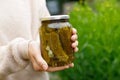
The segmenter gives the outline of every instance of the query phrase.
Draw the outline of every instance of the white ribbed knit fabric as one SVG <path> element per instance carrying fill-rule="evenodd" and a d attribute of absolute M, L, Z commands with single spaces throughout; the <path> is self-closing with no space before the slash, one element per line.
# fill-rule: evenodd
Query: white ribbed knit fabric
<path fill-rule="evenodd" d="M 40 26 L 40 17 L 49 16 L 49 13 L 46 7 L 46 5 L 45 0 L 0 0 L 0 80 L 49 80 L 48 74 L 45 72 L 35 72 L 33 69 L 31 64 L 29 60 L 27 60 L 28 58 L 27 53 L 28 55 L 28 44 L 29 40 L 32 40 L 37 41 L 38 37 L 38 30 Z"/>

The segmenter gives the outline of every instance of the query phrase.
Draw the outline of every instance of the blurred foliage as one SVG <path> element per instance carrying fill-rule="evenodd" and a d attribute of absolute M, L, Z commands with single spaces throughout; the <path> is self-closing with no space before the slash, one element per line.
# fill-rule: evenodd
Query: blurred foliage
<path fill-rule="evenodd" d="M 96 0 L 94 3 L 92 9 L 87 3 L 84 5 L 80 5 L 79 3 L 75 5 L 74 9 L 70 14 L 71 19 L 70 20 L 71 24 L 76 28 L 78 32 L 79 50 L 75 55 L 75 67 L 70 69 L 66 70 L 60 72 L 61 80 L 119 80 L 120 78 L 120 10 L 118 2 L 115 1 L 117 0 Z"/>

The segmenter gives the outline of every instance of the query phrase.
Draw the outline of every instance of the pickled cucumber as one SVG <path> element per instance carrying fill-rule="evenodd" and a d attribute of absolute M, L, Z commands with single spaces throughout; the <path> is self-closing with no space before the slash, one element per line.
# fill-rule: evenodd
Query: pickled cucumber
<path fill-rule="evenodd" d="M 52 50 L 55 56 L 55 57 L 59 59 L 59 61 L 63 61 L 66 62 L 67 61 L 69 57 L 67 55 L 64 51 L 60 42 L 58 33 L 54 32 L 51 32 L 50 35 L 50 40 L 49 38 L 50 42 L 50 47 Z"/>
<path fill-rule="evenodd" d="M 73 48 L 71 46 L 72 43 L 70 39 L 72 34 L 72 32 L 71 27 L 64 25 L 66 26 L 61 25 L 63 23 L 59 24 L 59 27 L 62 27 L 60 28 L 58 28 L 54 25 L 50 25 L 54 27 L 54 26 L 57 28 L 48 27 L 46 26 L 48 26 L 47 23 L 44 25 L 42 25 L 41 29 L 40 27 L 40 32 L 38 33 L 40 33 L 41 49 L 43 58 L 45 59 L 49 66 L 55 67 L 58 66 L 63 66 L 71 63 L 71 61 L 72 63 L 74 58 L 73 55 Z"/>
<path fill-rule="evenodd" d="M 69 54 L 69 61 L 73 61 L 73 54 L 74 52 L 72 47 L 71 46 L 72 42 L 70 38 L 71 38 L 72 33 L 72 29 L 69 27 L 62 27 L 64 28 L 60 28 L 58 31 L 60 38 L 60 39 L 63 49 L 68 56 Z"/>
<path fill-rule="evenodd" d="M 41 46 L 41 52 L 43 57 L 46 61 L 48 64 L 50 62 L 50 58 L 47 50 L 46 51 L 47 41 L 48 41 L 46 37 L 50 37 L 45 33 L 45 28 L 42 27 L 40 31 L 40 38 L 41 42 L 40 40 Z"/>

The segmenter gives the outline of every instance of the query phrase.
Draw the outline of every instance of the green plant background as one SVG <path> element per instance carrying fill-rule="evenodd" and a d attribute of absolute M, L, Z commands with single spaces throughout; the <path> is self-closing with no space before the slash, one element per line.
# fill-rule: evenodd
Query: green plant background
<path fill-rule="evenodd" d="M 75 55 L 75 67 L 67 70 L 62 71 L 61 70 L 59 74 L 61 78 L 61 80 L 119 80 L 120 78 L 120 8 L 118 0 L 117 1 L 116 3 L 116 0 L 95 0 L 95 1 L 92 6 L 89 6 L 89 4 L 87 4 L 87 2 L 83 5 L 77 3 L 74 8 L 70 14 L 70 21 L 72 25 L 76 28 L 78 32 L 79 50 Z"/>

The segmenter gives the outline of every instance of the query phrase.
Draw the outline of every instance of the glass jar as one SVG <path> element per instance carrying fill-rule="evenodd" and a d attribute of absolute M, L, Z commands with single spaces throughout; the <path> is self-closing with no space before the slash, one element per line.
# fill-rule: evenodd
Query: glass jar
<path fill-rule="evenodd" d="M 51 16 L 42 18 L 41 19 L 42 24 L 39 30 L 41 47 L 41 52 L 42 56 L 48 64 L 49 66 L 53 67 L 62 66 L 72 63 L 74 58 L 73 54 L 74 54 L 73 48 L 71 46 L 72 42 L 71 39 L 72 31 L 72 27 L 69 22 L 69 16 L 67 15 L 59 15 L 55 16 Z"/>

